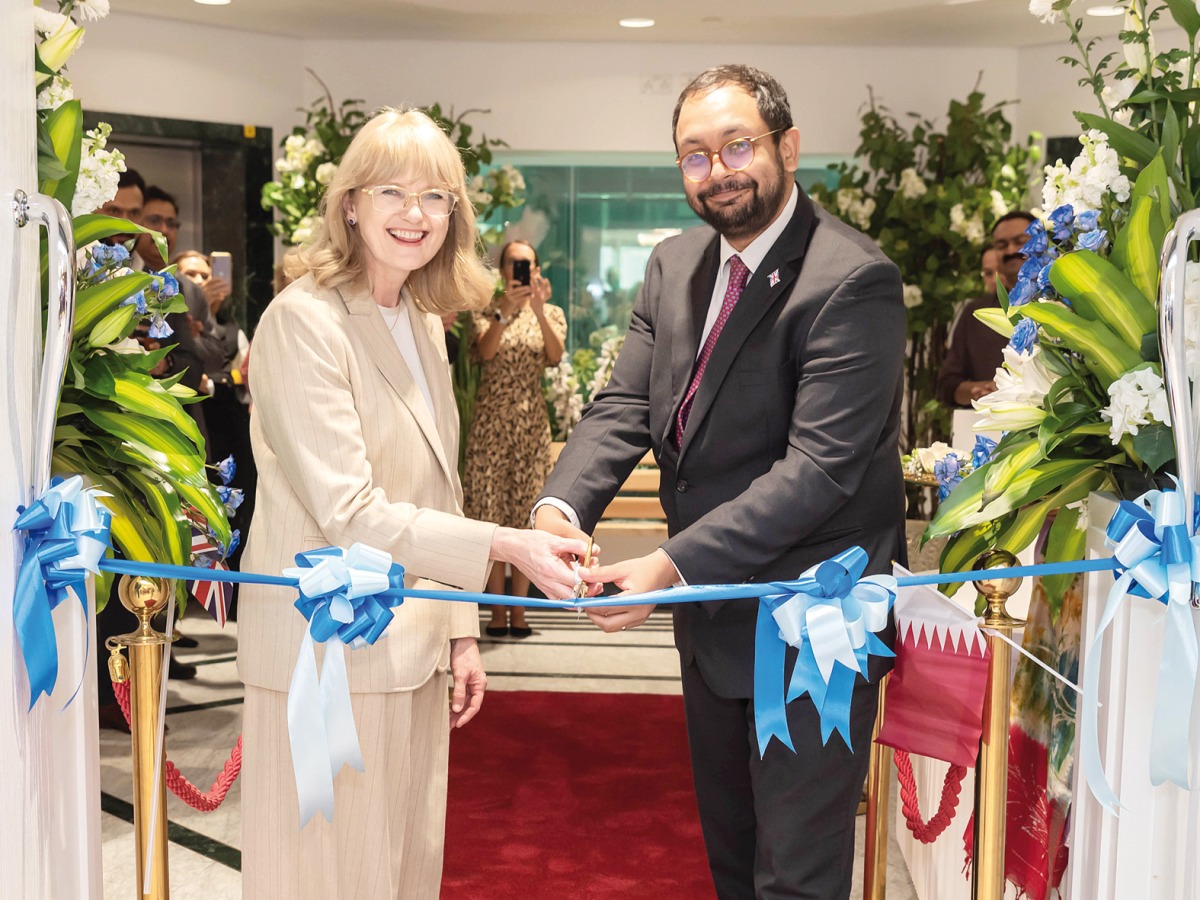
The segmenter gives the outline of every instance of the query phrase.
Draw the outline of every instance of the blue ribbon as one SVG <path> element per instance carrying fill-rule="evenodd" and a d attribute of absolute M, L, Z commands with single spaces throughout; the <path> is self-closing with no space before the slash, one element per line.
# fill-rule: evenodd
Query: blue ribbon
<path fill-rule="evenodd" d="M 404 602 L 404 571 L 387 553 L 356 543 L 347 551 L 331 547 L 296 555 L 297 568 L 285 569 L 284 576 L 297 580 L 300 596 L 294 605 L 309 622 L 289 685 L 288 712 L 289 735 L 302 827 L 319 811 L 331 822 L 334 808 L 333 780 L 345 764 L 364 772 L 364 765 L 353 716 L 344 653 L 345 644 L 355 648 L 375 644 L 395 616 L 390 607 Z M 318 677 L 314 643 L 326 644 L 322 669 Z"/>
<path fill-rule="evenodd" d="M 1148 491 L 1135 502 L 1123 501 L 1106 529 L 1106 543 L 1114 548 L 1117 579 L 1109 594 L 1086 660 L 1082 690 L 1080 729 L 1081 760 L 1086 781 L 1091 792 L 1106 810 L 1113 813 L 1120 804 L 1106 777 L 1100 755 L 1098 733 L 1100 658 L 1103 637 L 1126 594 L 1158 600 L 1166 604 L 1165 629 L 1151 736 L 1150 779 L 1155 786 L 1169 780 L 1187 790 L 1191 711 L 1197 674 L 1197 641 L 1190 603 L 1193 582 L 1200 581 L 1200 538 L 1193 536 L 1185 518 L 1183 498 L 1177 491 Z"/>
<path fill-rule="evenodd" d="M 52 611 L 73 594 L 87 616 L 86 579 L 89 572 L 95 573 L 110 541 L 111 513 L 96 501 L 98 496 L 107 496 L 94 489 L 85 489 L 80 475 L 64 479 L 56 476 L 46 491 L 28 508 L 19 508 L 14 530 L 26 532 L 22 562 L 18 573 L 14 599 L 14 623 L 30 685 L 30 710 L 44 694 L 48 696 L 54 691 L 58 674 L 58 654 Z M 85 664 L 89 649 L 85 646 Z"/>
<path fill-rule="evenodd" d="M 764 754 L 773 736 L 795 753 L 787 725 L 786 704 L 808 693 L 819 713 L 823 744 L 836 730 L 851 750 L 850 711 L 856 675 L 867 677 L 869 656 L 891 657 L 895 654 L 876 635 L 885 628 L 895 597 L 896 579 L 887 575 L 861 577 L 869 558 L 861 547 L 852 547 L 804 572 L 797 581 L 776 583 L 771 587 L 783 589 L 760 598 L 757 624 L 754 682 L 755 722 L 760 754 Z M 798 655 L 785 696 L 783 689 L 785 646 L 796 647 Z"/>

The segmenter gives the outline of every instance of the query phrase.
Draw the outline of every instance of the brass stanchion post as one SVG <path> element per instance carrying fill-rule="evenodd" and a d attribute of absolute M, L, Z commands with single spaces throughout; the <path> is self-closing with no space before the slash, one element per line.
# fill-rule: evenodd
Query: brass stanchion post
<path fill-rule="evenodd" d="M 116 683 L 130 679 L 130 717 L 133 764 L 134 799 L 134 824 L 136 847 L 136 897 L 154 900 L 169 900 L 169 889 L 166 794 L 161 767 L 156 753 L 158 740 L 163 646 L 169 639 L 151 627 L 150 619 L 165 607 L 168 597 L 167 582 L 157 579 L 122 576 L 118 592 L 122 604 L 139 618 L 138 631 L 109 639 L 106 644 L 110 652 L 110 673 Z M 143 893 L 142 888 L 146 883 L 147 859 L 153 847 L 149 893 Z M 128 667 L 120 656 L 121 646 L 127 647 L 130 657 Z M 159 783 L 155 791 L 155 771 L 159 772 Z M 155 824 L 153 833 L 147 833 L 152 820 Z"/>
<path fill-rule="evenodd" d="M 1007 792 L 1008 746 L 1012 658 L 1010 645 L 993 634 L 986 634 L 990 657 L 989 676 L 984 708 L 981 744 L 976 770 L 975 815 L 972 892 L 973 900 L 1002 900 L 1005 889 L 1005 835 Z M 1006 600 L 1019 586 L 1020 578 L 999 577 L 977 582 L 979 591 L 987 601 L 983 624 L 983 628 L 1008 634 L 1026 623 L 1009 615 L 1006 609 Z M 1013 555 L 1005 551 L 990 551 L 981 555 L 974 568 L 978 570 L 1013 566 L 1018 563 Z"/>
<path fill-rule="evenodd" d="M 886 893 L 889 802 L 892 754 L 892 748 L 874 742 L 883 725 L 885 710 L 885 695 L 888 678 L 886 674 L 880 681 L 878 711 L 872 738 L 867 784 L 866 834 L 864 850 L 864 900 L 884 900 Z"/>

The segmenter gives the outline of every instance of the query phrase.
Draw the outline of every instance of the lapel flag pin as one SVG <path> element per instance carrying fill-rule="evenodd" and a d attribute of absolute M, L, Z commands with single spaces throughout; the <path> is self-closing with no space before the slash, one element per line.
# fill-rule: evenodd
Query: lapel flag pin
<path fill-rule="evenodd" d="M 780 279 L 779 271 L 780 270 L 776 269 L 769 274 L 768 278 L 769 286 L 774 287 L 779 283 Z"/>

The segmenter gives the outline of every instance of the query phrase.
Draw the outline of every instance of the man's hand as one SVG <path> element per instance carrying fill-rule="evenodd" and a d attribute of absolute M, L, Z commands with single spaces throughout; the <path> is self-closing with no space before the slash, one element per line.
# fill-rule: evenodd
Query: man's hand
<path fill-rule="evenodd" d="M 585 574 L 585 580 L 595 579 L 605 583 L 614 583 L 625 593 L 639 593 L 668 588 L 679 581 L 680 576 L 673 563 L 664 551 L 660 549 L 646 556 L 593 569 Z M 644 623 L 655 607 L 651 603 L 628 607 L 599 607 L 586 609 L 589 619 L 604 631 L 610 633 L 636 627 Z"/>
<path fill-rule="evenodd" d="M 970 406 L 972 401 L 987 395 L 997 390 L 997 386 L 994 381 L 962 381 L 955 390 L 954 398 L 956 403 L 961 406 Z"/>
<path fill-rule="evenodd" d="M 451 640 L 450 665 L 453 681 L 453 692 L 451 701 L 450 724 L 451 728 L 461 727 L 471 720 L 480 709 L 486 687 L 486 678 L 476 640 L 468 637 Z"/>
<path fill-rule="evenodd" d="M 538 507 L 534 519 L 534 527 L 538 530 L 545 531 L 566 538 L 587 541 L 589 536 L 571 524 L 561 510 L 549 504 Z"/>

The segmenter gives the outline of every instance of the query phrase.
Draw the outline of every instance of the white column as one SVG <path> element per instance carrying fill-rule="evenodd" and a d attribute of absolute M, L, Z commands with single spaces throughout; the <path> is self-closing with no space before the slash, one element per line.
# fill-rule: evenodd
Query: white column
<path fill-rule="evenodd" d="M 21 547 L 10 529 L 19 504 L 28 502 L 36 370 L 40 356 L 40 317 L 37 298 L 38 236 L 36 225 L 16 228 L 11 210 L 14 191 L 36 192 L 32 3 L 27 0 L 0 0 L 0 880 L 3 896 L 25 900 L 102 897 L 99 825 L 99 764 L 94 665 L 94 617 L 64 603 L 55 614 L 61 668 L 55 693 L 28 713 L 29 688 L 13 627 L 13 594 Z M 67 711 L 61 710 L 82 676 L 83 688 Z M 91 630 L 91 656 L 84 663 L 85 629 Z"/>
<path fill-rule="evenodd" d="M 1117 817 L 1104 812 L 1086 787 L 1082 774 L 1077 743 L 1071 847 L 1067 896 L 1076 900 L 1200 900 L 1200 885 L 1195 858 L 1200 849 L 1200 797 L 1169 784 L 1154 788 L 1149 781 L 1149 747 L 1163 629 L 1164 606 L 1156 601 L 1126 597 L 1106 635 L 1101 653 L 1095 658 L 1089 652 L 1113 577 L 1108 571 L 1086 575 L 1080 667 L 1101 666 L 1099 741 L 1107 775 L 1123 806 Z M 1104 540 L 1105 529 L 1115 509 L 1115 501 L 1107 495 L 1091 495 L 1088 512 L 1088 558 L 1111 556 Z M 1193 778 L 1200 773 L 1193 761 Z"/>

